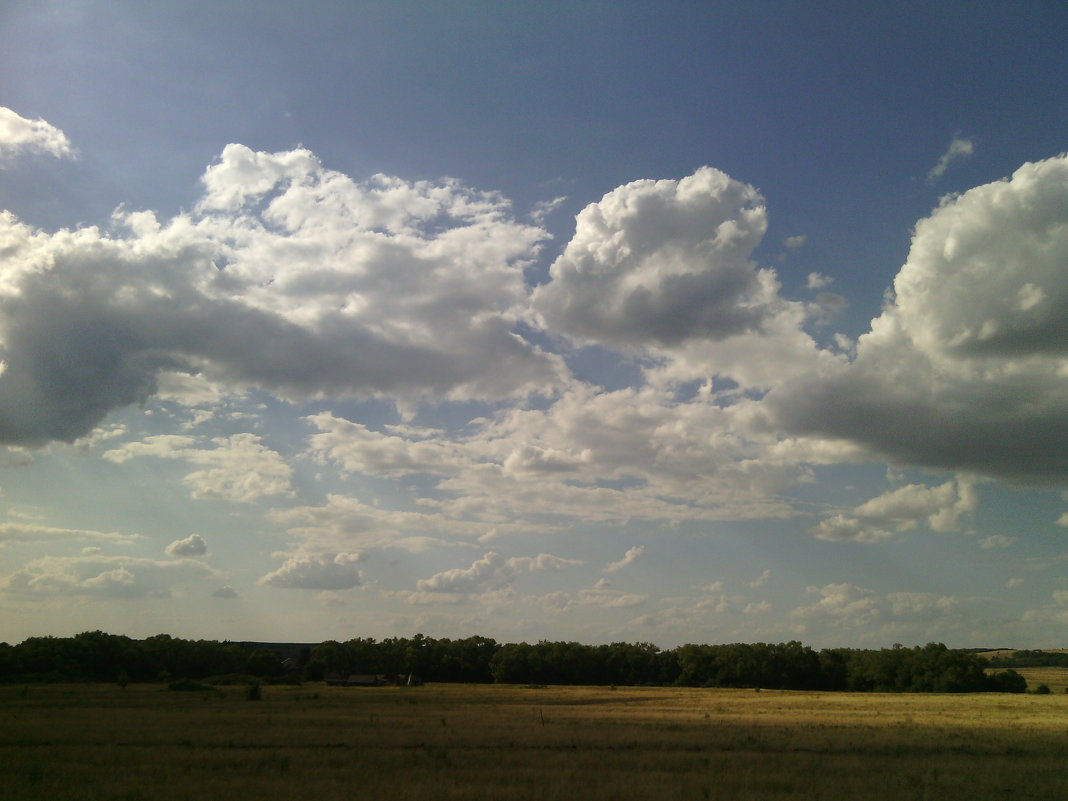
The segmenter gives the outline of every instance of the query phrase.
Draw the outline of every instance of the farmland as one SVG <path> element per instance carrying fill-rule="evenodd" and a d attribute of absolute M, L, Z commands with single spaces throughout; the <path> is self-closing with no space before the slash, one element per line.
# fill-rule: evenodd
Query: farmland
<path fill-rule="evenodd" d="M 1068 795 L 1064 758 L 1068 748 L 1068 695 L 866 694 L 678 688 L 540 687 L 434 684 L 419 688 L 329 688 L 320 684 L 263 687 L 261 700 L 248 701 L 243 686 L 188 692 L 169 691 L 160 685 L 132 684 L 123 690 L 114 685 L 8 685 L 0 688 L 0 796 L 6 801 L 69 799 L 73 801 L 201 801 L 218 798 L 293 799 L 561 799 L 866 799 L 1062 799 Z"/>

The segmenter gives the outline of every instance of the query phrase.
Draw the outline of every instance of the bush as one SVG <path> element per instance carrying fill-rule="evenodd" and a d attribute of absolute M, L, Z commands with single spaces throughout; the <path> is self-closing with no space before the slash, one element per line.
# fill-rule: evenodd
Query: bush
<path fill-rule="evenodd" d="M 258 683 L 254 683 L 247 688 L 246 695 L 246 700 L 251 701 L 260 701 L 262 696 L 261 685 Z"/>
<path fill-rule="evenodd" d="M 1045 695 L 1051 693 L 1051 689 L 1048 685 L 1043 683 L 1037 686 L 1034 691 L 1035 694 Z"/>

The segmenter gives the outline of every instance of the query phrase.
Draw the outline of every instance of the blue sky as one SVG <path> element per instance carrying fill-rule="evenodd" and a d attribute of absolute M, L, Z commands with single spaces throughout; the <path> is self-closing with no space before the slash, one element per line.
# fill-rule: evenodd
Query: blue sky
<path fill-rule="evenodd" d="M 99 629 L 132 635 L 307 641 L 414 634 L 659 643 L 799 640 L 818 646 L 943 642 L 955 646 L 1064 646 L 1068 616 L 1068 64 L 1063 3 L 802 4 L 798 3 L 250 3 L 0 2 L 0 268 L 0 640 Z"/>

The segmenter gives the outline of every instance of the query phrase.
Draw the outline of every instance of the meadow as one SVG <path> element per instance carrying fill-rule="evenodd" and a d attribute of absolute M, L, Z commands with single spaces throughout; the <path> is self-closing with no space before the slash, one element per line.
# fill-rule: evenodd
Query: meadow
<path fill-rule="evenodd" d="M 209 801 L 219 799 L 270 801 L 355 799 L 499 801 L 535 799 L 727 799 L 745 801 L 784 799 L 969 799 L 1068 799 L 1068 695 L 942 694 L 871 694 L 678 688 L 540 687 L 434 684 L 416 688 L 336 688 L 315 684 L 263 687 L 260 700 L 247 700 L 244 686 L 178 693 L 159 685 L 0 685 L 0 800 L 5 801 Z"/>

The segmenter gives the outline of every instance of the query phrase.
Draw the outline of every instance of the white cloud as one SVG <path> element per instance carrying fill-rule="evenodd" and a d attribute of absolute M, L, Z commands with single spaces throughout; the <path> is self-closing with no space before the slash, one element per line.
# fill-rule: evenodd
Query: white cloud
<path fill-rule="evenodd" d="M 861 631 L 865 639 L 877 642 L 884 641 L 904 631 L 927 632 L 926 636 L 937 639 L 962 629 L 961 614 L 968 614 L 972 603 L 952 596 L 919 592 L 891 592 L 880 595 L 869 589 L 846 583 L 807 588 L 809 593 L 820 596 L 815 604 L 795 608 L 788 614 L 791 619 L 835 631 L 837 637 L 846 636 L 854 637 Z"/>
<path fill-rule="evenodd" d="M 138 442 L 132 442 L 104 453 L 103 458 L 120 464 L 138 456 L 155 456 L 159 458 L 182 460 L 205 468 L 188 474 L 183 481 L 191 487 L 193 497 L 223 499 L 238 502 L 250 502 L 266 495 L 292 494 L 291 482 L 292 470 L 278 453 L 262 445 L 258 436 L 245 433 L 211 439 L 215 447 L 208 449 L 198 447 L 196 438 L 183 435 L 155 435 Z"/>
<path fill-rule="evenodd" d="M 752 588 L 756 588 L 766 585 L 771 576 L 771 570 L 766 568 L 755 580 L 748 582 L 746 586 Z"/>
<path fill-rule="evenodd" d="M 979 540 L 979 547 L 982 549 L 1007 548 L 1014 544 L 1019 538 L 1003 535 L 992 535 Z"/>
<path fill-rule="evenodd" d="M 894 293 L 880 317 L 858 341 L 854 361 L 825 362 L 822 371 L 794 377 L 771 390 L 762 409 L 771 424 L 796 435 L 821 436 L 861 444 L 895 463 L 959 470 L 1037 484 L 1063 481 L 1066 471 L 1061 444 L 1068 436 L 1068 374 L 1063 367 L 1068 348 L 1068 181 L 1068 155 L 1022 166 L 1007 180 L 981 186 L 947 199 L 928 217 L 917 223 L 908 259 L 894 281 Z"/>
<path fill-rule="evenodd" d="M 722 593 L 726 584 L 720 580 L 697 588 L 700 592 L 711 593 Z"/>
<path fill-rule="evenodd" d="M 169 544 L 165 550 L 166 555 L 174 557 L 195 557 L 207 555 L 207 545 L 201 536 L 195 533 L 184 539 L 177 540 Z"/>
<path fill-rule="evenodd" d="M 258 583 L 265 585 L 286 588 L 324 590 L 348 590 L 360 585 L 362 581 L 362 572 L 355 567 L 362 559 L 362 555 L 357 553 L 337 553 L 335 554 L 298 554 L 289 557 L 280 568 L 262 577 Z"/>
<path fill-rule="evenodd" d="M 158 561 L 144 558 L 90 555 L 70 558 L 49 556 L 31 562 L 15 572 L 0 580 L 0 589 L 19 595 L 93 595 L 126 598 L 167 597 L 175 585 L 215 575 L 213 570 L 200 562 L 191 560 Z"/>
<path fill-rule="evenodd" d="M 433 511 L 411 511 L 382 508 L 365 503 L 358 499 L 337 494 L 329 494 L 324 505 L 271 510 L 269 514 L 273 520 L 289 527 L 286 532 L 301 542 L 304 548 L 317 551 L 364 550 L 389 548 L 420 552 L 432 547 L 455 545 L 454 537 L 475 539 L 485 532 L 485 524 L 477 521 L 455 519 Z M 514 527 L 501 523 L 504 530 L 510 530 Z"/>
<path fill-rule="evenodd" d="M 65 540 L 83 540 L 103 542 L 118 545 L 131 545 L 141 537 L 137 534 L 124 534 L 116 532 L 103 532 L 92 530 L 59 528 L 21 522 L 0 523 L 0 547 L 9 543 L 47 543 Z"/>
<path fill-rule="evenodd" d="M 309 438 L 309 452 L 320 459 L 333 461 L 349 472 L 389 476 L 393 477 L 416 473 L 451 474 L 468 462 L 459 445 L 432 435 L 420 440 L 373 432 L 361 424 L 339 418 L 327 412 L 305 418 L 322 432 Z"/>
<path fill-rule="evenodd" d="M 788 249 L 795 250 L 800 248 L 806 244 L 807 240 L 807 236 L 803 235 L 794 235 L 786 238 L 783 242 L 784 247 Z"/>
<path fill-rule="evenodd" d="M 1068 513 L 1064 513 L 1056 520 L 1056 525 L 1064 527 L 1068 527 Z"/>
<path fill-rule="evenodd" d="M 220 587 L 211 593 L 211 596 L 215 598 L 226 599 L 235 599 L 240 597 L 240 595 L 235 588 L 229 585 L 225 585 Z"/>
<path fill-rule="evenodd" d="M 891 539 L 898 533 L 915 529 L 922 524 L 938 532 L 958 530 L 962 516 L 975 510 L 978 505 L 978 494 L 969 483 L 960 480 L 947 482 L 934 488 L 913 484 L 898 488 L 865 502 L 848 513 L 833 515 L 808 532 L 819 539 L 838 541 L 851 540 L 865 542 L 873 542 Z"/>
<path fill-rule="evenodd" d="M 613 609 L 630 608 L 641 605 L 647 602 L 649 598 L 647 595 L 620 592 L 599 583 L 593 588 L 579 591 L 579 603 L 583 606 L 592 606 L 607 609 Z"/>
<path fill-rule="evenodd" d="M 617 561 L 609 563 L 603 568 L 603 572 L 608 573 L 614 573 L 633 563 L 644 554 L 645 550 L 644 546 L 636 546 L 627 550 L 623 558 Z"/>
<path fill-rule="evenodd" d="M 0 277 L 0 358 L 7 366 L 0 378 L 0 443 L 39 445 L 51 440 L 72 440 L 86 433 L 112 409 L 143 401 L 158 391 L 161 373 L 185 372 L 237 392 L 253 386 L 287 399 L 388 396 L 409 402 L 512 397 L 553 390 L 567 376 L 563 362 L 515 333 L 528 301 L 523 271 L 548 233 L 513 220 L 508 202 L 494 193 L 475 192 L 454 181 L 412 183 L 381 175 L 362 184 L 323 167 L 308 150 L 268 154 L 231 144 L 204 176 L 204 193 L 195 210 L 161 222 L 150 212 L 118 212 L 111 232 L 90 227 L 47 234 L 20 223 L 9 212 L 0 217 L 0 242 L 6 254 Z"/>
<path fill-rule="evenodd" d="M 637 181 L 617 188 L 583 210 L 576 219 L 576 233 L 549 271 L 553 280 L 535 290 L 532 300 L 551 328 L 583 341 L 605 343 L 610 347 L 647 344 L 676 345 L 690 338 L 721 340 L 733 335 L 760 330 L 776 294 L 773 279 L 757 270 L 748 258 L 763 237 L 767 224 L 763 198 L 753 189 L 708 166 L 681 180 Z"/>
<path fill-rule="evenodd" d="M 940 157 L 938 162 L 928 173 L 927 177 L 928 183 L 933 183 L 943 175 L 952 161 L 971 156 L 974 152 L 975 144 L 973 140 L 958 136 L 954 137 L 944 154 Z"/>
<path fill-rule="evenodd" d="M 25 152 L 40 152 L 60 158 L 73 156 L 74 152 L 68 138 L 62 131 L 41 119 L 31 120 L 22 117 L 11 109 L 0 106 L 0 165 L 3 159 Z"/>
<path fill-rule="evenodd" d="M 557 571 L 568 567 L 581 565 L 582 561 L 566 559 L 543 553 L 535 557 L 518 557 L 506 558 L 495 552 L 490 552 L 472 563 L 471 567 L 446 570 L 417 582 L 417 589 L 422 592 L 446 594 L 479 594 L 507 586 L 522 575 L 538 571 Z"/>
<path fill-rule="evenodd" d="M 806 288 L 811 289 L 821 289 L 833 283 L 834 279 L 818 272 L 809 272 L 806 283 Z"/>

